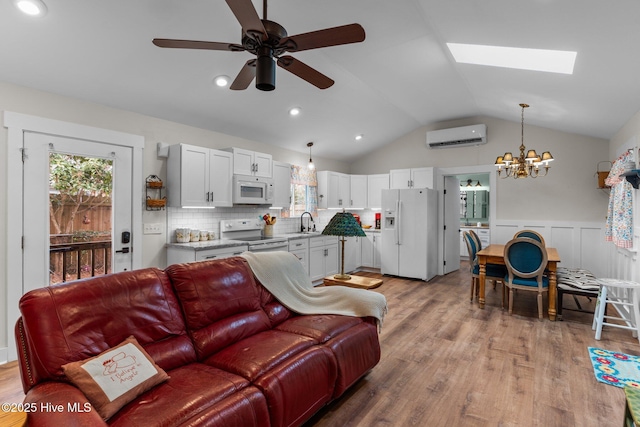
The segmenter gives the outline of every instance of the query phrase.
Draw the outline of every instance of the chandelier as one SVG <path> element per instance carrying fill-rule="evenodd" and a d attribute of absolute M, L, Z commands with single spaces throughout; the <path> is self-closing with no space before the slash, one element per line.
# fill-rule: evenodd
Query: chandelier
<path fill-rule="evenodd" d="M 519 157 L 514 158 L 511 152 L 507 152 L 502 156 L 497 157 L 495 164 L 498 174 L 502 178 L 512 177 L 516 179 L 530 177 L 535 178 L 539 176 L 546 176 L 550 167 L 549 163 L 554 160 L 550 152 L 548 151 L 543 152 L 542 155 L 538 155 L 535 150 L 528 150 L 525 157 L 525 152 L 526 148 L 524 144 L 524 109 L 530 105 L 522 103 L 518 105 L 522 108 L 521 119 L 521 138 L 520 153 Z M 540 175 L 540 167 L 544 165 L 544 175 Z M 500 175 L 504 169 L 505 176 Z"/>

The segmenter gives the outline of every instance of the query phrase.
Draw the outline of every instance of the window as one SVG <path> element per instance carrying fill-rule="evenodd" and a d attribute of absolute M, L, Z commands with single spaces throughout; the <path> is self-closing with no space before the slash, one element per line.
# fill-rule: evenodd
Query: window
<path fill-rule="evenodd" d="M 285 209 L 281 212 L 282 217 L 295 217 L 300 215 L 305 212 L 310 212 L 312 216 L 317 217 L 317 202 L 318 198 L 317 193 L 317 175 L 315 170 L 310 170 L 305 166 L 291 165 L 291 196 L 292 203 L 289 209 Z"/>

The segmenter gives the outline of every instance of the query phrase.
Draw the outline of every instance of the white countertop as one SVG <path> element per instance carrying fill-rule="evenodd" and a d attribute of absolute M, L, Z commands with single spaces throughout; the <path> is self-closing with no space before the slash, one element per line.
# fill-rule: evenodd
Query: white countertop
<path fill-rule="evenodd" d="M 167 243 L 164 247 L 168 247 L 187 250 L 193 250 L 198 251 L 212 249 L 232 247 L 247 245 L 249 242 L 230 239 L 217 239 L 215 240 L 211 240 L 194 242 L 180 243 Z M 276 235 L 273 237 L 283 238 L 290 240 L 294 240 L 322 236 L 321 232 L 298 233 L 289 233 Z M 379 233 L 380 229 L 364 229 L 365 232 Z"/>

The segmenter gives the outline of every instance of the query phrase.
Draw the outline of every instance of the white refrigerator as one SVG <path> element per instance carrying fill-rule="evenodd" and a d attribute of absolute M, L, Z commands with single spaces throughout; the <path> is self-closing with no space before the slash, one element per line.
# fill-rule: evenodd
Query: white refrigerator
<path fill-rule="evenodd" d="M 437 213 L 438 195 L 436 190 L 428 189 L 390 189 L 382 191 L 381 246 L 381 273 L 385 274 L 419 279 L 427 281 L 434 277 L 437 273 L 438 253 L 438 222 Z"/>

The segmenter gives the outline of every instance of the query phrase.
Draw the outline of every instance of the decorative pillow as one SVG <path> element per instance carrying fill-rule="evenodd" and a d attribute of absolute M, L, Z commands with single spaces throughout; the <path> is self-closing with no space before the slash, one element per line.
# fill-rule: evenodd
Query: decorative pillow
<path fill-rule="evenodd" d="M 62 369 L 71 382 L 83 392 L 97 412 L 106 420 L 113 416 L 117 411 L 143 393 L 169 378 L 165 371 L 158 366 L 140 345 L 134 337 L 130 336 L 120 344 L 96 356 L 83 360 L 63 365 Z"/>

